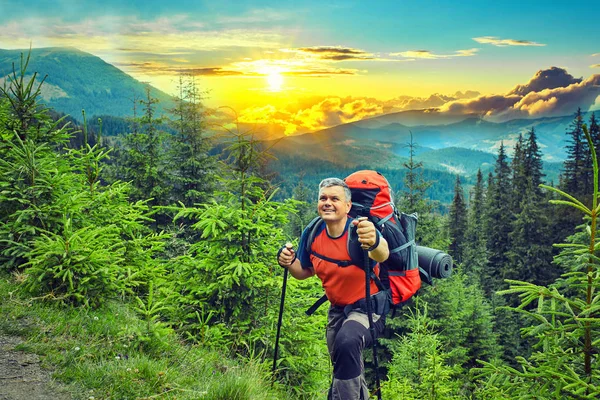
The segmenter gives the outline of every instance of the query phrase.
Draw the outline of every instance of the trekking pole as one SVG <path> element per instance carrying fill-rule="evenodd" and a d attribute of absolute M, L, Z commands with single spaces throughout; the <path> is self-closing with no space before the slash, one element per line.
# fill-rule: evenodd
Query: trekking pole
<path fill-rule="evenodd" d="M 279 313 L 277 329 L 275 346 L 274 351 L 274 356 L 272 368 L 272 373 L 274 377 L 276 368 L 276 364 L 278 355 L 278 351 L 280 335 L 285 298 L 287 284 L 288 272 L 288 268 L 284 268 L 283 282 Z M 291 243 L 286 243 L 286 248 L 291 249 L 292 247 Z"/>
<path fill-rule="evenodd" d="M 377 396 L 378 400 L 382 400 L 381 394 L 381 390 L 379 374 L 378 369 L 379 368 L 377 354 L 377 342 L 374 327 L 371 305 L 370 297 L 370 290 L 371 270 L 368 252 L 365 248 L 363 251 L 363 259 L 366 279 L 365 284 L 366 282 L 366 295 L 365 295 L 370 335 L 371 333 L 372 343 L 373 360 L 375 372 L 376 384 L 376 388 Z"/>

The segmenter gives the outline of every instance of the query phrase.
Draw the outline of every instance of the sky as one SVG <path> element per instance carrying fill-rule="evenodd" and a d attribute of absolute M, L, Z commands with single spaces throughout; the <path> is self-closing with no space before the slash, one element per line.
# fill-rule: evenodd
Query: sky
<path fill-rule="evenodd" d="M 31 0 L 24 7 L 21 1 L 0 0 L 0 49 L 15 49 L 71 46 L 98 56 L 136 78 L 175 95 L 179 75 L 194 76 L 197 83 L 206 93 L 204 103 L 210 107 L 232 107 L 242 122 L 276 125 L 281 133 L 295 134 L 391 112 L 436 107 L 445 112 L 478 113 L 491 120 L 571 114 L 578 105 L 585 110 L 600 108 L 600 34 L 596 17 L 600 11 L 600 2 L 490 1 L 272 1 L 117 1 Z"/>

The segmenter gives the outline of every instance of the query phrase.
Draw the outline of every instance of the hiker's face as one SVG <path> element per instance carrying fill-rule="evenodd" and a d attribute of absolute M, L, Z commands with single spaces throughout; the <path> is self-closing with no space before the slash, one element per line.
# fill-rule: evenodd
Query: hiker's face
<path fill-rule="evenodd" d="M 319 193 L 318 208 L 318 214 L 326 221 L 334 221 L 343 219 L 351 209 L 351 202 L 347 200 L 345 195 L 344 190 L 341 186 L 333 186 L 331 187 L 322 188 Z"/>

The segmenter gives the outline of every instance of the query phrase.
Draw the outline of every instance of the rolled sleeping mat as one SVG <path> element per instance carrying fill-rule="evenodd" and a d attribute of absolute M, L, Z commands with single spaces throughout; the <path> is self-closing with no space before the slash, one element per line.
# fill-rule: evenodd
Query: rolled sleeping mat
<path fill-rule="evenodd" d="M 430 278 L 447 278 L 451 276 L 453 262 L 451 256 L 440 250 L 430 248 L 422 246 L 417 246 L 418 261 L 419 267 L 429 274 Z"/>

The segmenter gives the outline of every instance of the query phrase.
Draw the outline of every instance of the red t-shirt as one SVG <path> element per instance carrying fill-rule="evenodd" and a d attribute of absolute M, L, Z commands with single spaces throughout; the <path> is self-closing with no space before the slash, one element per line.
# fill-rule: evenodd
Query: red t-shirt
<path fill-rule="evenodd" d="M 351 265 L 344 267 L 340 267 L 336 263 L 324 260 L 310 253 L 309 258 L 316 274 L 322 282 L 322 285 L 328 298 L 332 305 L 341 306 L 352 304 L 361 299 L 365 298 L 365 273 L 361 266 Z M 310 250 L 329 258 L 342 261 L 351 260 L 347 247 L 348 235 L 351 219 L 349 218 L 343 234 L 339 237 L 335 238 L 329 236 L 324 224 L 321 232 L 316 235 Z M 378 289 L 375 283 L 371 279 L 371 294 L 377 293 Z M 379 264 L 374 267 L 375 274 L 379 275 Z"/>

